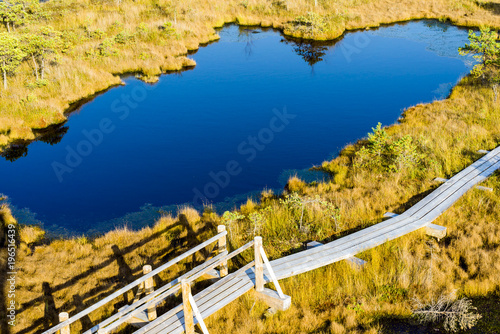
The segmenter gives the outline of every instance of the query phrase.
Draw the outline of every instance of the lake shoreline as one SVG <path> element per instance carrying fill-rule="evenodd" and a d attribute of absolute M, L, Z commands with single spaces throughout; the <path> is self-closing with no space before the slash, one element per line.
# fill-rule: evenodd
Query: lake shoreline
<path fill-rule="evenodd" d="M 12 138 L 8 138 L 6 144 L 0 144 L 0 156 L 8 156 L 13 153 L 8 151 L 12 149 L 18 150 L 17 146 L 27 146 L 31 143 L 40 139 L 41 135 L 36 132 L 42 132 L 51 127 L 64 124 L 67 120 L 71 113 L 100 95 L 105 93 L 113 88 L 124 84 L 122 79 L 132 75 L 148 83 L 155 84 L 158 80 L 160 76 L 192 69 L 197 65 L 190 59 L 186 56 L 198 51 L 200 47 L 205 47 L 213 43 L 218 41 L 220 37 L 215 33 L 204 39 L 197 40 L 194 47 L 187 47 L 184 53 L 173 55 L 175 60 L 173 65 L 161 73 L 150 76 L 139 70 L 125 70 L 122 72 L 110 73 L 114 79 L 108 82 L 101 82 L 102 86 L 72 101 L 65 101 L 64 104 L 68 106 L 61 112 L 63 119 L 58 118 L 54 119 L 54 123 L 48 124 L 43 128 L 32 128 L 21 137 L 17 136 Z M 335 35 L 324 38 L 311 36 L 307 37 L 295 34 L 293 32 L 286 30 L 283 24 L 270 24 L 266 21 L 256 22 L 246 21 L 236 18 L 211 26 L 215 31 L 226 26 L 235 24 L 240 27 L 270 28 L 278 32 L 286 39 L 309 43 L 319 42 L 320 43 L 335 43 L 343 39 L 346 34 L 371 29 L 375 29 L 383 27 L 425 20 L 445 22 L 460 28 L 479 28 L 480 23 L 472 23 L 466 20 L 458 19 L 453 19 L 450 17 L 425 16 L 397 19 L 390 21 L 382 21 L 376 24 L 356 27 L 356 26 L 347 27 L 335 37 Z M 172 57 L 172 55 L 165 54 L 165 57 Z"/>

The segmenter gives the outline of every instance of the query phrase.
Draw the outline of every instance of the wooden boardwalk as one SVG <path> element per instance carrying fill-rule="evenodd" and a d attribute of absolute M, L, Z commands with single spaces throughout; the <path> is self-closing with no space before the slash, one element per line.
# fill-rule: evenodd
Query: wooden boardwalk
<path fill-rule="evenodd" d="M 111 332 L 120 325 L 133 318 L 140 319 L 142 314 L 145 320 L 134 334 L 151 333 L 174 333 L 190 332 L 194 323 L 200 322 L 202 330 L 206 331 L 203 320 L 250 290 L 255 288 L 272 307 L 274 299 L 278 301 L 277 308 L 284 306 L 278 302 L 286 300 L 276 280 L 298 275 L 342 260 L 351 258 L 356 254 L 412 232 L 423 227 L 437 230 L 439 235 L 443 229 L 431 224 L 438 216 L 452 205 L 466 192 L 484 180 L 500 167 L 500 146 L 475 162 L 444 183 L 414 206 L 400 215 L 391 214 L 392 218 L 324 245 L 319 246 L 268 262 L 262 247 L 257 245 L 258 241 L 252 242 L 230 254 L 225 250 L 225 232 L 223 227 L 219 230 L 220 234 L 198 247 L 205 246 L 214 241 L 219 241 L 219 255 L 156 291 L 148 297 L 143 298 L 118 314 L 87 331 L 86 334 Z M 157 317 L 156 312 L 151 321 L 146 320 L 147 311 L 170 295 L 181 290 L 181 281 L 188 279 L 194 280 L 217 266 L 222 269 L 229 259 L 252 246 L 255 246 L 255 260 L 237 271 L 223 277 L 206 289 L 193 296 L 190 293 L 189 284 L 183 286 L 184 303 Z M 68 329 L 67 325 L 77 320 L 85 315 L 84 311 L 43 333 L 50 334 L 59 329 Z M 259 288 L 263 282 L 275 282 L 278 291 Z M 150 273 L 142 282 L 146 281 L 166 265 Z M 108 298 L 124 293 L 120 290 Z M 191 307 L 195 314 L 195 318 L 191 312 Z M 186 312 L 188 325 L 184 316 Z M 262 266 L 262 258 L 266 267 Z"/>

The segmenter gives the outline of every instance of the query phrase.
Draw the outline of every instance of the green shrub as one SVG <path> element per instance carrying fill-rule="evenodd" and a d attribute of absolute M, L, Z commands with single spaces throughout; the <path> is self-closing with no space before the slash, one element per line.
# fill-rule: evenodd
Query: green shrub
<path fill-rule="evenodd" d="M 119 44 L 123 44 L 124 45 L 130 42 L 134 41 L 135 35 L 127 31 L 122 31 L 116 35 L 114 39 L 115 42 Z"/>
<path fill-rule="evenodd" d="M 102 43 L 101 42 L 97 48 L 97 50 L 99 55 L 104 57 L 117 55 L 118 51 L 114 48 L 115 42 L 116 41 L 112 38 L 106 38 Z"/>
<path fill-rule="evenodd" d="M 360 168 L 373 169 L 382 172 L 392 172 L 413 171 L 422 165 L 422 160 L 424 156 L 418 144 L 409 134 L 397 139 L 392 138 L 379 123 L 376 128 L 373 128 L 373 133 L 368 134 L 368 138 L 367 143 L 360 148 L 355 154 L 354 167 Z"/>

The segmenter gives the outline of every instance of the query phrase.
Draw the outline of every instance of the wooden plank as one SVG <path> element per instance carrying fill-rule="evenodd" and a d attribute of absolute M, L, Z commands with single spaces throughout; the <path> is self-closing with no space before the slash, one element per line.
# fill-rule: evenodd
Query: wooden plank
<path fill-rule="evenodd" d="M 60 329 L 80 319 L 86 315 L 103 306 L 114 299 L 122 295 L 129 290 L 135 287 L 141 283 L 163 271 L 169 267 L 188 257 L 212 243 L 217 241 L 222 235 L 226 235 L 227 231 L 220 233 L 192 249 L 168 262 L 149 273 L 111 294 L 97 303 L 73 316 L 67 320 L 43 332 L 42 334 L 52 334 L 56 332 Z"/>
<path fill-rule="evenodd" d="M 451 192 L 447 193 L 445 197 L 440 199 L 441 203 L 448 201 L 448 204 L 444 207 L 449 207 L 451 203 L 447 200 L 450 198 L 455 198 L 459 197 L 478 183 L 485 179 L 500 167 L 500 159 L 499 161 L 477 174 L 473 178 L 466 181 L 465 180 L 461 180 L 455 183 L 450 189 Z M 412 215 L 418 218 L 420 218 L 428 214 L 428 213 L 434 209 L 432 207 L 431 210 L 426 212 L 419 213 Z M 436 203 L 437 201 L 431 204 L 435 207 L 441 204 L 440 203 Z"/>
<path fill-rule="evenodd" d="M 484 171 L 474 179 L 469 181 L 468 184 L 464 185 L 458 189 L 452 194 L 425 214 L 417 218 L 424 218 L 424 216 L 427 221 L 431 222 L 439 216 L 443 212 L 457 201 L 464 193 L 470 189 L 476 184 L 485 179 L 499 168 L 500 168 L 500 162 L 491 166 L 491 167 Z"/>
<path fill-rule="evenodd" d="M 287 271 L 277 272 L 278 279 L 281 279 L 293 276 L 325 266 L 348 258 L 368 249 L 373 248 L 386 242 L 421 228 L 420 222 L 416 222 L 403 227 L 390 233 L 381 235 L 375 238 L 347 248 L 339 252 L 314 260 L 289 268 Z"/>
<path fill-rule="evenodd" d="M 62 323 L 68 320 L 69 318 L 69 314 L 66 312 L 63 312 L 59 313 L 59 322 Z M 70 327 L 69 325 L 62 327 L 59 334 L 70 334 Z"/>
<path fill-rule="evenodd" d="M 458 173 L 447 182 L 435 190 L 430 194 L 420 201 L 415 205 L 405 212 L 411 215 L 419 210 L 424 206 L 431 202 L 437 197 L 447 190 L 458 180 L 471 178 L 475 176 L 474 172 L 481 168 L 485 169 L 500 159 L 500 157 L 498 154 L 500 151 L 500 147 L 491 152 L 496 155 L 492 156 L 490 154 L 486 155 L 479 159 L 471 165 Z"/>
<path fill-rule="evenodd" d="M 148 296 L 152 294 L 154 290 L 154 281 L 153 277 L 151 277 L 144 281 L 144 285 L 145 293 Z M 149 304 L 151 305 L 147 307 L 146 311 L 147 317 L 149 321 L 155 320 L 157 316 L 156 309 L 156 305 L 154 304 Z M 152 270 L 152 266 L 150 265 L 147 265 L 143 266 L 143 274 L 147 274 L 151 272 Z"/>
<path fill-rule="evenodd" d="M 483 186 L 476 186 L 475 188 L 479 190 L 488 191 L 492 192 L 493 190 L 492 188 Z"/>
<path fill-rule="evenodd" d="M 360 231 L 354 233 L 325 245 L 319 249 L 315 248 L 294 254 L 286 258 L 286 261 L 272 262 L 271 263 L 277 274 L 285 268 L 293 267 L 299 263 L 313 261 L 325 254 L 335 253 L 337 251 L 355 242 L 359 242 L 373 238 L 379 235 L 383 235 L 400 226 L 403 226 L 412 220 L 406 219 L 406 220 L 393 224 L 385 224 L 381 223 Z"/>
<path fill-rule="evenodd" d="M 478 153 L 485 154 L 489 153 L 491 151 L 481 149 L 477 151 Z"/>

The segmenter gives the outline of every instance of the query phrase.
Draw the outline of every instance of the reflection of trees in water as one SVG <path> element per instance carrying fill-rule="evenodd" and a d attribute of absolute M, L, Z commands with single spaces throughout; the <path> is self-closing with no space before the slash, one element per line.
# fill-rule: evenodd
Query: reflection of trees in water
<path fill-rule="evenodd" d="M 300 43 L 293 47 L 295 52 L 299 55 L 312 67 L 318 62 L 323 61 L 323 58 L 326 54 L 327 46 L 317 46 L 307 43 Z"/>
<path fill-rule="evenodd" d="M 433 21 L 424 21 L 424 23 L 427 27 L 432 28 L 438 29 L 442 32 L 446 32 L 450 26 L 449 24 L 444 22 L 432 20 Z"/>
<path fill-rule="evenodd" d="M 51 127 L 48 129 L 44 129 L 43 132 L 37 140 L 41 141 L 48 144 L 53 145 L 58 144 L 62 139 L 68 130 L 68 127 L 59 125 L 55 127 Z M 12 162 L 18 159 L 27 155 L 28 151 L 28 145 L 31 143 L 28 141 L 21 141 L 13 144 L 6 149 L 1 155 L 3 157 L 8 161 Z"/>
<path fill-rule="evenodd" d="M 69 128 L 66 126 L 62 126 L 57 128 L 42 135 L 39 139 L 41 141 L 49 144 L 52 145 L 59 143 L 68 130 Z"/>
<path fill-rule="evenodd" d="M 255 34 L 257 34 L 261 32 L 253 29 L 244 28 L 240 28 L 239 33 L 239 41 L 244 40 L 246 43 L 244 50 L 246 55 L 249 57 L 253 54 L 253 50 L 252 49 L 254 45 L 253 42 L 255 39 Z"/>
<path fill-rule="evenodd" d="M 319 62 L 323 61 L 325 56 L 328 49 L 328 46 L 316 43 L 312 43 L 303 41 L 290 41 L 283 39 L 281 41 L 287 44 L 291 45 L 294 52 L 298 54 L 311 68 L 312 73 L 314 73 L 314 65 Z"/>
<path fill-rule="evenodd" d="M 22 157 L 27 155 L 28 149 L 27 145 L 29 144 L 27 143 L 20 143 L 16 144 L 13 144 L 6 149 L 1 155 L 8 161 L 12 162 Z"/>

